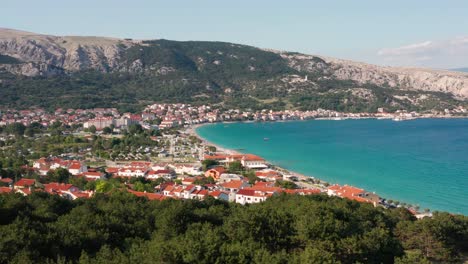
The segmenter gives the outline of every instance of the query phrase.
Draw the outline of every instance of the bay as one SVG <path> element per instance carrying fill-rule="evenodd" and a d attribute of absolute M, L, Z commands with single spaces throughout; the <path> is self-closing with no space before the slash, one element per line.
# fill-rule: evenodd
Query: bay
<path fill-rule="evenodd" d="M 260 123 L 220 123 L 205 125 L 197 128 L 197 133 L 208 141 L 226 148 L 240 150 L 245 153 L 252 153 L 260 156 L 272 163 L 296 172 L 321 179 L 333 183 L 353 185 L 376 193 L 383 197 L 416 205 L 433 210 L 446 211 L 468 215 L 468 119 L 421 119 L 399 122 L 389 120 L 362 119 L 358 120 L 316 120 Z"/>

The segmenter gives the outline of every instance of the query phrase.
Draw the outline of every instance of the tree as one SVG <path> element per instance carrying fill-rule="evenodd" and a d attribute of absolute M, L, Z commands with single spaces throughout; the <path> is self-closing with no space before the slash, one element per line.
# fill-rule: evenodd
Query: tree
<path fill-rule="evenodd" d="M 96 192 L 104 193 L 108 192 L 113 189 L 113 185 L 108 181 L 104 180 L 96 180 L 95 188 Z"/>
<path fill-rule="evenodd" d="M 86 189 L 86 184 L 87 186 L 88 182 L 84 177 L 71 177 L 68 182 L 74 186 L 78 187 L 79 189 L 84 190 Z"/>
<path fill-rule="evenodd" d="M 104 134 L 111 134 L 112 133 L 112 129 L 109 127 L 104 127 L 106 128 L 102 128 L 104 129 L 102 130 Z"/>
<path fill-rule="evenodd" d="M 33 137 L 34 135 L 34 130 L 30 128 L 26 128 L 24 132 L 24 135 L 28 137 Z"/>
<path fill-rule="evenodd" d="M 128 129 L 129 134 L 139 134 L 143 132 L 144 131 L 141 125 L 139 124 L 133 124 L 129 126 Z"/>
<path fill-rule="evenodd" d="M 202 167 L 203 171 L 205 171 L 209 169 L 211 167 L 219 164 L 219 162 L 215 160 L 207 159 L 206 159 L 202 161 Z"/>
<path fill-rule="evenodd" d="M 275 186 L 280 187 L 287 189 L 296 189 L 297 187 L 297 186 L 294 182 L 290 181 L 282 180 L 278 180 L 275 182 Z"/>
<path fill-rule="evenodd" d="M 95 126 L 93 124 L 92 126 L 88 128 L 89 132 L 94 133 L 92 134 L 96 133 L 96 129 L 97 130 Z"/>
<path fill-rule="evenodd" d="M 243 169 L 243 167 L 240 161 L 234 161 L 230 163 L 229 162 L 228 170 L 229 172 L 234 173 L 238 173 L 242 171 Z"/>
<path fill-rule="evenodd" d="M 203 177 L 201 178 L 197 178 L 194 182 L 194 184 L 199 185 L 203 185 L 201 186 L 208 184 L 213 184 L 215 183 L 215 179 L 214 181 L 213 177 Z"/>
<path fill-rule="evenodd" d="M 21 123 L 13 123 L 7 125 L 4 130 L 6 133 L 18 136 L 23 136 L 26 129 L 26 127 Z"/>
<path fill-rule="evenodd" d="M 254 171 L 250 170 L 246 172 L 244 172 L 243 176 L 248 178 L 250 184 L 254 184 L 256 182 L 260 180 L 261 179 L 257 177 Z"/>
<path fill-rule="evenodd" d="M 48 171 L 47 173 L 47 177 L 50 182 L 68 183 L 71 176 L 71 174 L 67 169 L 61 168 L 56 168 L 58 169 Z"/>
<path fill-rule="evenodd" d="M 213 152 L 213 153 L 217 151 L 217 148 L 215 146 L 211 146 L 211 145 L 207 147 L 209 152 Z"/>

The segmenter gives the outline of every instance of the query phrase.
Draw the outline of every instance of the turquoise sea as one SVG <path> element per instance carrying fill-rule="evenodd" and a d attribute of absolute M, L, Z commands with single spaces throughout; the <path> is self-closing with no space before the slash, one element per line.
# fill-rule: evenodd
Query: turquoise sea
<path fill-rule="evenodd" d="M 318 120 L 262 123 L 219 123 L 202 126 L 197 129 L 197 133 L 203 138 L 220 146 L 246 153 L 252 153 L 263 157 L 272 163 L 302 174 L 319 178 L 334 183 L 354 185 L 376 193 L 386 198 L 417 205 L 424 208 L 468 215 L 468 119 L 422 119 L 399 122 L 388 120 L 362 119 L 337 121 L 329 120 Z"/>

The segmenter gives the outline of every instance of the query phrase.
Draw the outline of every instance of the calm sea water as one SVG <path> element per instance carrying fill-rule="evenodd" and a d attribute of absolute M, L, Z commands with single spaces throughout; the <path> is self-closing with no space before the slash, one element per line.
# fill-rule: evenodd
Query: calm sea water
<path fill-rule="evenodd" d="M 389 120 L 365 119 L 367 120 L 345 120 L 341 121 L 321 120 L 265 123 L 245 123 L 215 124 L 199 127 L 196 132 L 206 140 L 227 148 L 238 150 L 245 153 L 253 153 L 263 157 L 273 163 L 299 173 L 319 178 L 334 183 L 354 185 L 377 193 L 382 197 L 418 205 L 423 209 L 439 210 L 468 215 L 468 119 L 423 119 L 400 122 Z"/>

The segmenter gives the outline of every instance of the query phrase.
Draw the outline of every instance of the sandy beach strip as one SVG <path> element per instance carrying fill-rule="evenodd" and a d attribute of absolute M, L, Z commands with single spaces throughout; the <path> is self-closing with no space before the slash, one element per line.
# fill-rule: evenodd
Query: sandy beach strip
<path fill-rule="evenodd" d="M 231 155 L 246 154 L 232 149 L 225 148 L 207 140 L 199 135 L 196 130 L 202 126 L 209 125 L 215 123 L 204 123 L 202 124 L 197 124 L 189 126 L 184 132 L 185 133 L 196 137 L 200 139 L 204 144 L 209 145 L 216 147 L 217 151 L 216 152 L 226 153 Z M 271 165 L 274 169 L 281 172 L 285 175 L 297 177 L 300 181 L 302 180 L 306 181 L 310 179 L 313 179 L 320 182 L 322 184 L 327 183 L 327 182 L 313 176 L 309 176 L 299 173 L 290 170 L 279 166 L 269 161 L 266 162 Z M 222 123 L 226 123 L 228 122 L 220 122 Z M 234 122 L 229 122 L 230 124 Z"/>

